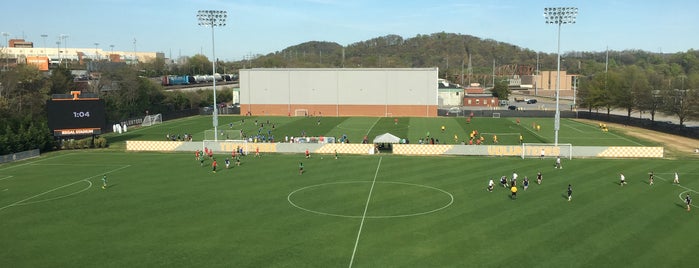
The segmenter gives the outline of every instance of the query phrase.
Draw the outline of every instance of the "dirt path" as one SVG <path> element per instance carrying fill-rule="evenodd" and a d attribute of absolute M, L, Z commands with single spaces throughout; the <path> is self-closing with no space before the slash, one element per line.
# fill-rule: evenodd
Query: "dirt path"
<path fill-rule="evenodd" d="M 699 158 L 699 153 L 694 152 L 699 146 L 699 140 L 650 130 L 647 129 L 619 124 L 583 119 L 575 119 L 575 120 L 586 123 L 597 125 L 600 123 L 605 123 L 610 128 L 616 131 L 619 131 L 626 135 L 653 142 L 660 142 L 666 150 L 671 156 L 675 153 L 679 153 L 683 155 Z"/>

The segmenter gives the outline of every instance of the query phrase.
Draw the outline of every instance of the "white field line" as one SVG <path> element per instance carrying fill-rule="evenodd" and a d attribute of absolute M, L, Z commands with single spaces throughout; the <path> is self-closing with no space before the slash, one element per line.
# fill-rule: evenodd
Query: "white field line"
<path fill-rule="evenodd" d="M 381 161 L 382 161 L 382 157 L 380 157 L 377 167 L 367 199 L 364 210 L 359 229 L 357 237 L 355 243 L 351 258 L 349 265 L 350 268 L 352 267 L 359 241 L 364 222 L 365 222 L 367 212 L 373 190 L 380 167 Z"/>
<path fill-rule="evenodd" d="M 66 184 L 49 190 L 21 200 L 13 203 L 9 205 L 2 207 L 0 207 L 0 211 L 10 207 L 22 204 L 24 202 L 32 199 L 52 192 L 61 189 L 75 184 L 84 181 L 88 181 L 93 178 L 100 176 L 100 175 L 112 173 L 129 167 L 132 165 L 127 165 L 119 168 L 115 169 L 102 173 L 72 182 L 73 183 Z"/>
<path fill-rule="evenodd" d="M 75 153 L 68 153 L 66 154 L 58 155 L 56 156 L 38 160 L 21 164 L 3 168 L 0 169 L 0 171 L 2 171 L 19 167 L 33 164 L 44 161 L 70 155 L 72 155 Z"/>
<path fill-rule="evenodd" d="M 570 124 L 562 124 L 565 126 L 577 131 L 581 133 L 585 133 L 585 132 L 574 127 L 569 125 Z"/>
<path fill-rule="evenodd" d="M 683 189 L 685 189 L 685 191 L 681 192 L 679 195 L 680 201 L 681 199 L 683 203 L 684 202 L 684 198 L 683 200 L 682 195 L 683 194 L 687 192 L 690 192 L 699 193 L 695 190 L 681 185 L 679 184 L 674 184 L 674 183 L 672 184 Z M 655 177 L 660 179 L 664 181 L 669 181 L 663 178 L 659 176 L 655 176 Z M 690 206 L 696 207 L 698 207 L 697 206 L 693 204 Z M 674 176 L 674 173 L 673 174 Z"/>
<path fill-rule="evenodd" d="M 523 126 L 522 128 L 533 134 L 538 137 L 544 140 L 548 140 L 547 138 L 542 136 L 531 130 L 527 127 L 525 127 Z"/>
<path fill-rule="evenodd" d="M 0 178 L 0 181 L 12 178 L 13 177 L 15 177 L 11 175 L 9 176 L 5 176 L 7 177 Z"/>
<path fill-rule="evenodd" d="M 367 131 L 365 135 L 368 135 L 373 128 L 378 122 L 380 119 L 378 116 L 376 120 L 372 125 Z"/>
<path fill-rule="evenodd" d="M 607 133 L 619 138 L 620 139 L 625 140 L 632 143 L 636 144 L 640 146 L 645 146 L 645 145 L 634 141 L 616 134 L 615 134 L 612 132 L 607 132 Z M 596 130 L 596 127 L 580 122 L 571 120 L 570 121 L 586 126 L 591 128 L 595 128 Z"/>

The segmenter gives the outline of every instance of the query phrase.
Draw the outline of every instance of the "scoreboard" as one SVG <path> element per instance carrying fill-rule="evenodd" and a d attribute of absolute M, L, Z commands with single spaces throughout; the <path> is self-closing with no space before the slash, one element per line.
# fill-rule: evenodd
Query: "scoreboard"
<path fill-rule="evenodd" d="M 52 99 L 47 101 L 48 121 L 48 126 L 55 136 L 88 135 L 101 134 L 106 124 L 105 115 L 105 105 L 104 100 L 95 98 L 83 99 L 76 98 L 72 99 Z"/>

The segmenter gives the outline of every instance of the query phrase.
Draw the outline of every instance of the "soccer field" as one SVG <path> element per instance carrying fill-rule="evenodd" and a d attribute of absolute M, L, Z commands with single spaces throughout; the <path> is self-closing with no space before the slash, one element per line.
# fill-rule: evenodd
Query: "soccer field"
<path fill-rule="evenodd" d="M 524 143 L 554 143 L 553 119 L 547 118 L 522 118 L 518 124 L 516 118 L 474 118 L 469 122 L 463 117 L 429 118 L 327 117 L 259 117 L 223 116 L 219 119 L 219 130 L 232 130 L 235 134 L 241 130 L 249 137 L 259 134 L 275 137 L 275 141 L 282 141 L 286 137 L 310 136 L 340 137 L 347 136 L 351 143 L 359 143 L 366 136 L 370 142 L 378 135 L 388 132 L 402 138 L 408 139 L 410 143 L 418 143 L 419 139 L 425 139 L 427 134 L 444 144 L 455 144 L 468 143 L 470 132 L 476 130 L 483 136 L 485 145 L 493 145 L 492 137 L 497 135 L 500 145 L 512 145 L 520 143 L 518 136 L 522 135 Z M 121 148 L 123 140 L 165 140 L 166 134 L 175 135 L 192 134 L 196 142 L 204 139 L 205 131 L 211 129 L 211 116 L 195 116 L 171 121 L 150 127 L 133 129 L 125 134 L 107 136 L 113 148 Z M 568 119 L 562 119 L 559 134 L 559 143 L 569 143 L 579 146 L 656 146 L 658 144 L 622 135 L 612 128 L 609 132 L 602 132 L 599 127 Z M 540 125 L 540 130 L 536 130 L 532 125 Z M 224 135 L 218 139 L 227 139 Z M 233 140 L 240 137 L 228 137 Z M 445 130 L 440 130 L 443 125 Z"/>
<path fill-rule="evenodd" d="M 241 166 L 225 170 L 219 154 L 219 172 L 213 173 L 208 160 L 201 166 L 192 153 L 129 153 L 112 150 L 52 152 L 39 158 L 0 166 L 0 262 L 5 267 L 395 267 L 693 267 L 699 262 L 698 207 L 687 213 L 681 197 L 687 193 L 699 198 L 699 166 L 695 160 L 639 159 L 582 159 L 564 160 L 562 170 L 553 169 L 553 160 L 471 157 L 409 157 L 386 154 L 367 156 L 340 155 L 338 160 L 329 155 L 313 155 L 310 160 L 295 154 L 264 154 L 259 158 L 244 156 Z M 508 190 L 496 186 L 494 192 L 486 191 L 487 180 L 505 175 L 510 177 L 513 171 L 531 179 L 529 190 L 520 189 L 517 199 L 512 200 Z M 356 119 L 345 119 L 327 130 L 348 129 L 364 123 Z M 155 128 L 145 128 L 128 135 L 146 136 L 161 132 Z M 674 171 L 680 172 L 681 185 L 671 184 Z M 618 185 L 620 172 L 625 173 L 628 184 L 622 187 Z M 101 190 L 102 174 L 108 175 L 109 188 Z M 376 125 L 390 128 L 393 123 L 374 118 Z M 536 171 L 542 171 L 544 180 L 540 186 L 535 183 Z M 573 198 L 569 203 L 566 197 L 567 184 L 572 184 Z M 656 173 L 655 186 L 647 183 L 649 171 Z M 304 163 L 305 174 L 298 174 L 299 161 Z M 517 126 L 512 120 L 503 127 Z M 173 123 L 193 122 L 188 119 Z"/>

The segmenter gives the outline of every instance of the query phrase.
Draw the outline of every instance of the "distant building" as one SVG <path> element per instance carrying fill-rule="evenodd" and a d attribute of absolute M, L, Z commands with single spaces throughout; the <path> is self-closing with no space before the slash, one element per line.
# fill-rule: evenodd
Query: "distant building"
<path fill-rule="evenodd" d="M 432 117 L 437 116 L 438 96 L 437 68 L 270 68 L 240 69 L 240 110 L 242 114 L 263 115 L 306 116 L 409 116 Z"/>
<path fill-rule="evenodd" d="M 517 76 L 509 79 L 510 83 L 509 84 L 511 90 L 520 92 L 525 94 L 543 96 L 548 96 L 552 97 L 555 96 L 557 77 L 557 71 L 540 71 L 538 75 L 527 75 Z M 573 75 L 567 74 L 567 72 L 562 70 L 560 73 L 561 80 L 560 89 L 560 93 L 562 97 L 572 97 L 573 93 L 573 79 L 578 75 Z"/>
<path fill-rule="evenodd" d="M 462 106 L 463 102 L 464 90 L 460 85 L 451 83 L 445 79 L 438 79 L 438 103 L 440 107 L 448 106 Z"/>
<path fill-rule="evenodd" d="M 463 106 L 468 107 L 495 107 L 499 106 L 499 99 L 490 92 L 486 90 L 479 85 L 475 84 L 469 86 L 464 89 Z"/>
<path fill-rule="evenodd" d="M 40 47 L 34 47 L 34 43 L 26 41 L 23 39 L 12 39 L 8 41 L 8 47 L 2 49 L 2 64 L 15 65 L 19 63 L 33 63 L 37 62 L 37 57 L 46 58 L 51 65 L 56 65 L 63 62 L 81 62 L 86 59 L 93 61 L 100 61 L 123 62 L 130 64 L 138 62 L 148 62 L 157 58 L 164 58 L 164 53 L 154 52 L 115 51 L 106 51 L 100 48 L 82 48 L 48 47 L 44 48 Z"/>

